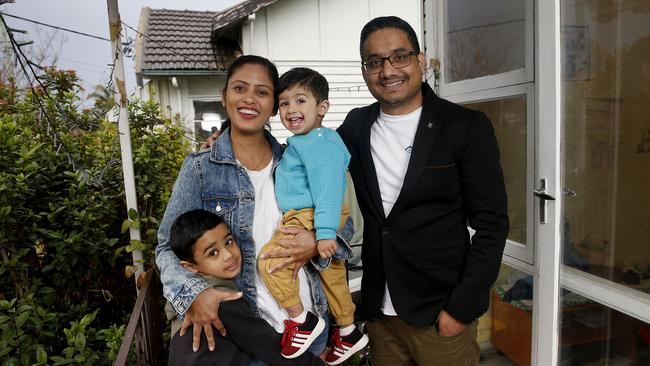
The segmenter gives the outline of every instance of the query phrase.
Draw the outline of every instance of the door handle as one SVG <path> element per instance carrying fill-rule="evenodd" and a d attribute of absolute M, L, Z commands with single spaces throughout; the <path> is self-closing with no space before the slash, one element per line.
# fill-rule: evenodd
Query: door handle
<path fill-rule="evenodd" d="M 555 198 L 546 193 L 545 190 L 538 189 L 534 189 L 536 190 L 533 190 L 533 194 L 537 197 L 543 200 L 555 200 Z"/>
<path fill-rule="evenodd" d="M 546 178 L 541 178 L 540 181 L 539 188 L 533 190 L 533 195 L 541 200 L 539 204 L 540 206 L 539 218 L 540 224 L 547 224 L 547 208 L 546 210 L 547 201 L 556 201 L 555 197 L 552 196 L 546 192 Z"/>

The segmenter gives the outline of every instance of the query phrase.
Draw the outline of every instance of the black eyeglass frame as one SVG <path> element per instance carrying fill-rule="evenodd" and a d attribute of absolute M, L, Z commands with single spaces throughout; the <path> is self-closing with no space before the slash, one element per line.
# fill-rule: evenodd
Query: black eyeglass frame
<path fill-rule="evenodd" d="M 378 59 L 382 61 L 380 68 L 375 72 L 370 72 L 368 69 L 368 59 L 360 61 L 366 73 L 370 75 L 379 73 L 383 68 L 387 59 L 393 68 L 398 69 L 404 68 L 409 66 L 411 62 L 411 56 L 416 56 L 421 53 L 418 51 L 412 50 L 410 51 L 402 51 L 396 52 L 388 56 L 384 57 L 377 57 L 373 56 L 372 58 Z M 408 63 L 402 66 L 395 66 L 391 58 L 397 55 L 403 55 L 408 54 Z"/>

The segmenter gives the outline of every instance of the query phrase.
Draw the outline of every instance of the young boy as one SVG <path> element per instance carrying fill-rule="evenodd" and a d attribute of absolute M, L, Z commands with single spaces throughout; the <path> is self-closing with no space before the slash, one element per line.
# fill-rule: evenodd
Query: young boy
<path fill-rule="evenodd" d="M 201 274 L 203 278 L 215 287 L 237 291 L 232 279 L 240 273 L 242 261 L 241 252 L 228 227 L 219 216 L 211 212 L 202 210 L 193 210 L 178 216 L 171 229 L 170 241 L 173 251 L 180 260 L 183 267 L 195 273 Z M 219 365 L 235 365 L 248 366 L 251 356 L 261 359 L 269 365 L 285 366 L 296 365 L 323 365 L 322 360 L 308 352 L 302 355 L 300 359 L 289 360 L 281 356 L 277 346 L 281 336 L 266 321 L 252 314 L 243 299 L 232 301 L 222 302 L 219 307 L 219 315 L 227 329 L 227 336 L 221 337 L 215 329 L 214 334 L 218 337 L 215 350 L 218 354 Z M 208 361 L 199 353 L 191 352 L 192 336 L 191 327 L 183 337 L 176 334 L 182 322 L 175 316 L 175 312 L 169 307 L 166 312 L 169 318 L 169 309 L 174 319 L 172 323 L 172 344 L 178 343 L 178 347 L 171 347 L 172 350 L 188 350 L 184 352 L 170 352 L 169 365 L 208 365 Z M 207 347 L 204 337 L 200 347 Z"/>
<path fill-rule="evenodd" d="M 338 365 L 365 346 L 369 340 L 353 324 L 355 309 L 347 283 L 345 264 L 342 260 L 332 257 L 337 250 L 336 229 L 347 217 L 347 209 L 342 209 L 346 181 L 345 172 L 351 156 L 336 131 L 321 126 L 323 118 L 329 107 L 328 94 L 329 89 L 327 80 L 316 71 L 306 68 L 293 68 L 281 76 L 279 90 L 279 112 L 283 125 L 295 135 L 287 139 L 287 147 L 275 171 L 275 188 L 278 205 L 284 213 L 280 227 L 297 226 L 310 230 L 315 229 L 319 255 L 324 259 L 330 258 L 330 267 L 320 272 L 321 280 L 332 314 L 338 326 L 334 331 L 326 361 L 329 365 Z M 324 328 L 324 320 L 303 308 L 300 298 L 298 281 L 293 279 L 293 266 L 270 273 L 268 272 L 283 259 L 265 258 L 265 254 L 282 248 L 277 241 L 287 236 L 278 231 L 270 242 L 262 249 L 258 263 L 259 272 L 271 293 L 282 307 L 286 309 L 290 319 L 285 321 L 285 331 L 282 344 L 282 355 L 290 359 L 304 353 Z"/>

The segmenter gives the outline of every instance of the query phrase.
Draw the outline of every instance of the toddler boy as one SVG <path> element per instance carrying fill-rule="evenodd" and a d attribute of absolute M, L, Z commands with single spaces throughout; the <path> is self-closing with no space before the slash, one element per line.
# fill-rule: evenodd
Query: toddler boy
<path fill-rule="evenodd" d="M 329 89 L 327 80 L 319 73 L 307 68 L 294 68 L 283 74 L 280 80 L 278 101 L 280 117 L 284 126 L 295 135 L 287 139 L 287 146 L 275 171 L 275 188 L 278 205 L 284 213 L 280 227 L 298 226 L 310 230 L 315 229 L 320 258 L 331 258 L 330 267 L 319 272 L 324 291 L 337 326 L 334 330 L 326 359 L 328 365 L 338 365 L 363 348 L 368 342 L 367 336 L 361 333 L 353 323 L 355 309 L 348 286 L 344 261 L 333 257 L 337 249 L 336 228 L 347 219 L 347 209 L 342 207 L 346 181 L 345 173 L 351 156 L 336 131 L 321 126 L 323 118 L 329 107 L 328 95 Z M 313 313 L 305 310 L 299 296 L 299 284 L 293 277 L 294 267 L 290 266 L 272 273 L 268 271 L 283 260 L 273 258 L 263 259 L 265 254 L 282 248 L 277 241 L 287 236 L 278 230 L 271 241 L 262 249 L 258 263 L 259 272 L 271 293 L 281 306 L 286 309 L 290 319 L 285 321 L 285 331 L 282 344 L 282 355 L 288 359 L 302 355 L 323 330 L 325 321 Z"/>
<path fill-rule="evenodd" d="M 232 279 L 241 272 L 242 258 L 241 251 L 228 227 L 218 215 L 204 210 L 193 210 L 178 216 L 171 229 L 170 240 L 172 250 L 180 260 L 183 267 L 202 276 L 210 284 L 223 290 L 238 291 Z M 300 359 L 289 360 L 281 356 L 276 346 L 281 337 L 266 321 L 252 314 L 246 302 L 241 299 L 222 302 L 219 307 L 219 315 L 227 330 L 227 335 L 222 338 L 214 328 L 214 335 L 218 337 L 215 351 L 218 355 L 219 365 L 236 365 L 247 366 L 252 356 L 258 358 L 271 366 L 310 365 L 322 365 L 322 360 L 308 352 L 302 355 Z M 165 308 L 168 317 L 172 318 L 172 345 L 168 365 L 205 365 L 216 366 L 204 354 L 192 352 L 192 331 L 191 326 L 183 337 L 177 334 L 182 322 L 170 306 Z M 200 347 L 208 348 L 203 336 Z"/>

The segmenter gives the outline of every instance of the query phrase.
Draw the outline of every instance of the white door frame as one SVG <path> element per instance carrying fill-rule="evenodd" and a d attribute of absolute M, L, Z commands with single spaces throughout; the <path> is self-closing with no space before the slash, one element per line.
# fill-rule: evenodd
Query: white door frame
<path fill-rule="evenodd" d="M 537 103 L 537 173 L 535 177 L 536 183 L 541 178 L 546 178 L 546 192 L 555 197 L 556 201 L 547 201 L 547 224 L 537 224 L 536 257 L 536 265 L 538 274 L 535 278 L 533 296 L 533 325 L 532 364 L 540 366 L 553 366 L 558 364 L 559 355 L 560 321 L 560 303 L 559 286 L 561 250 L 561 216 L 563 200 L 561 193 L 561 136 L 560 23 L 560 0 L 536 1 L 535 32 L 535 72 Z M 536 206 L 540 205 L 540 200 L 536 198 Z"/>

